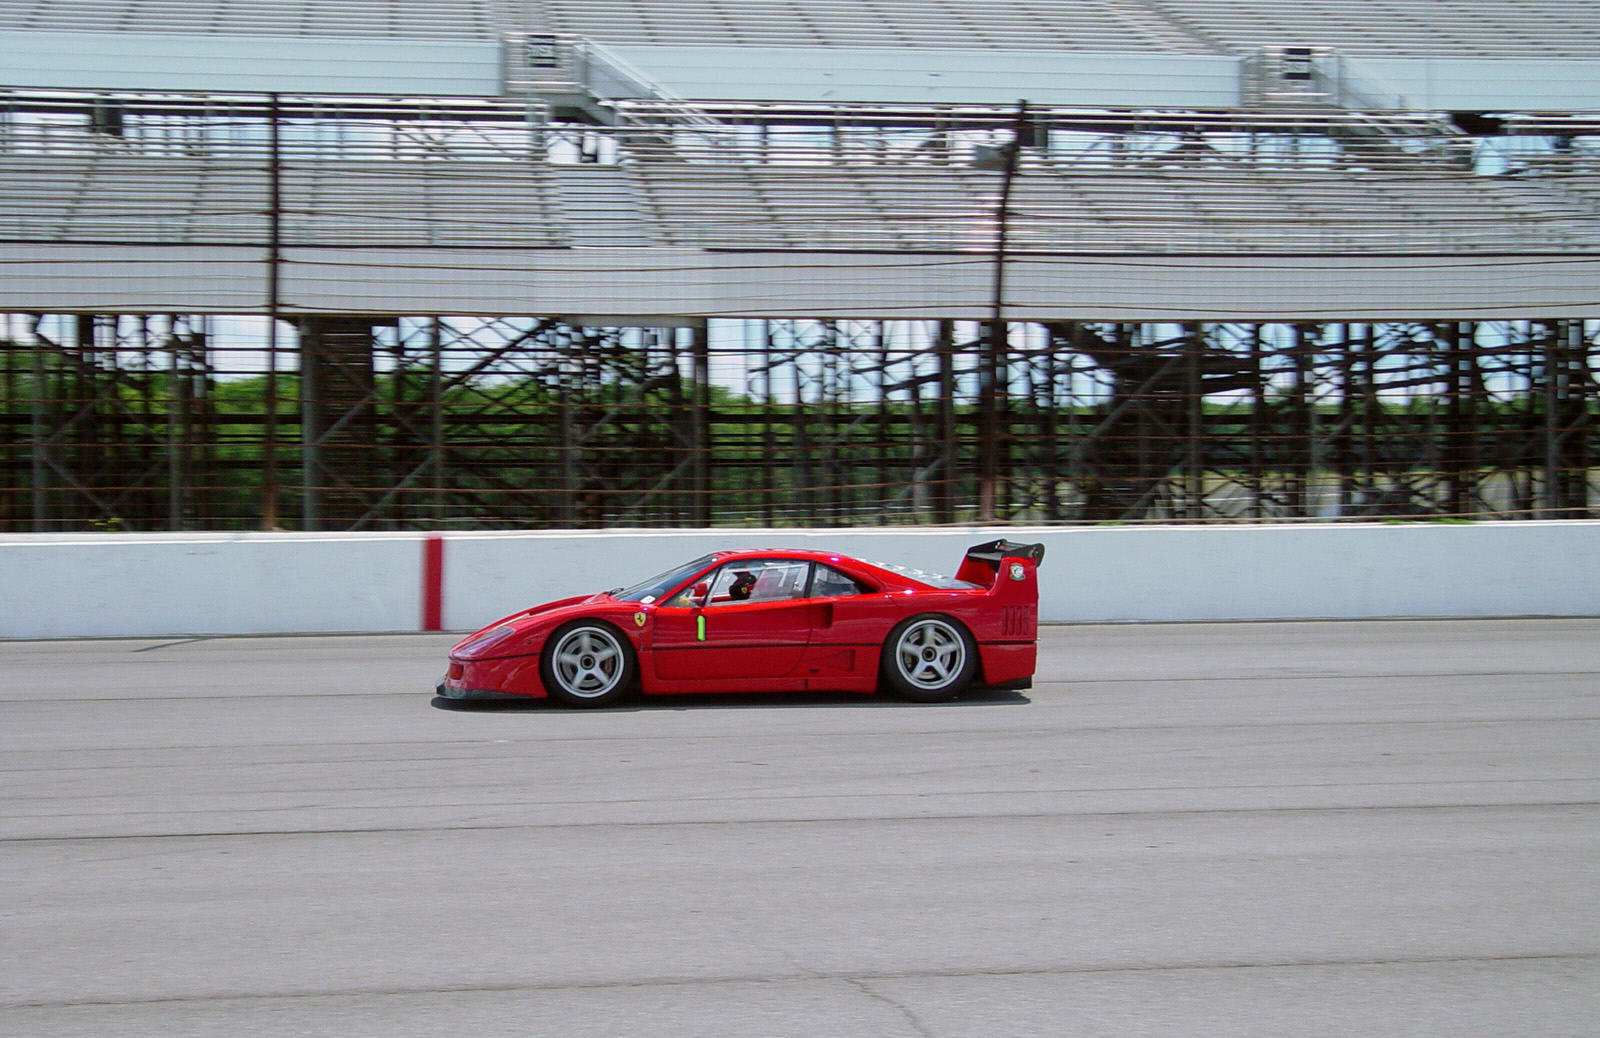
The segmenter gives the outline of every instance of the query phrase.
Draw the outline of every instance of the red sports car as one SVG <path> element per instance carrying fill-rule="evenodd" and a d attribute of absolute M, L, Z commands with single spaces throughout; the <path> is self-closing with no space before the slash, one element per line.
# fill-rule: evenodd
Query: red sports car
<path fill-rule="evenodd" d="M 811 690 L 874 692 L 884 687 L 919 702 L 950 700 L 971 685 L 1028 688 L 1036 665 L 1038 570 L 1045 547 L 999 540 L 969 548 L 954 579 L 815 550 L 742 550 L 708 554 L 635 586 L 547 603 L 499 620 L 455 644 L 438 694 L 449 699 L 552 697 L 572 706 L 599 707 L 615 703 L 637 688 L 645 693 L 798 691 Z"/>

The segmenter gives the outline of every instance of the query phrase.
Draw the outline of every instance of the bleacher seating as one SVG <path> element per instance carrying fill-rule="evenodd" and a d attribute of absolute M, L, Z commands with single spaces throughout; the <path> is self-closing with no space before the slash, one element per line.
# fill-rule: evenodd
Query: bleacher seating
<path fill-rule="evenodd" d="M 1354 3 L 1349 0 L 1145 0 L 1146 4 L 1224 52 L 1241 53 L 1260 46 L 1302 44 L 1331 47 L 1348 56 L 1393 56 L 1511 58 L 1593 58 L 1600 55 L 1600 17 L 1592 0 L 1360 0 Z"/>
<path fill-rule="evenodd" d="M 587 246 L 970 251 L 992 247 L 1000 175 L 913 150 L 868 161 L 866 149 L 847 162 L 826 162 L 808 146 L 758 162 L 736 152 L 724 156 L 623 153 L 621 165 L 557 164 L 522 161 L 336 158 L 291 154 L 283 166 L 281 235 L 284 244 L 531 247 Z M 1600 244 L 1600 170 L 1585 154 L 1550 159 L 1521 175 L 1495 176 L 1389 155 L 1385 161 L 1285 159 L 1271 162 L 1211 154 L 1198 162 L 1175 147 L 1130 155 L 1030 154 L 1021 164 L 1012 200 L 1012 247 L 1020 250 L 1118 252 L 1220 250 L 1544 251 Z M 0 194 L 13 201 L 0 215 L 0 238 L 53 242 L 253 243 L 266 234 L 267 181 L 261 162 L 238 154 L 148 155 L 113 148 L 0 156 Z"/>

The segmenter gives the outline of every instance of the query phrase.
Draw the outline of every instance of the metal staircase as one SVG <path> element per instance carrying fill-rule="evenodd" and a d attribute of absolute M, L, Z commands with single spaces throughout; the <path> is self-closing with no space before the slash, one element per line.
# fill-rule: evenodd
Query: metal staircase
<path fill-rule="evenodd" d="M 1303 45 L 1261 46 L 1241 60 L 1240 101 L 1246 109 L 1277 111 L 1310 110 L 1345 112 L 1348 116 L 1332 124 L 1340 138 L 1380 148 L 1398 150 L 1418 159 L 1434 159 L 1453 168 L 1471 168 L 1474 142 L 1444 114 L 1423 112 L 1406 94 L 1355 68 L 1352 61 L 1331 47 Z"/>
<path fill-rule="evenodd" d="M 547 106 L 553 115 L 603 125 L 627 124 L 631 119 L 616 101 L 651 101 L 652 123 L 664 121 L 687 128 L 715 129 L 722 125 L 695 105 L 664 88 L 613 51 L 582 36 L 514 31 L 501 34 L 502 93 L 509 97 L 522 97 Z"/>

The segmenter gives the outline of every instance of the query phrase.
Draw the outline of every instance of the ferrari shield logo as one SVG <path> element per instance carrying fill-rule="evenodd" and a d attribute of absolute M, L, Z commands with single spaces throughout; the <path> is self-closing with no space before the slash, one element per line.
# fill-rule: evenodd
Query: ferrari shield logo
<path fill-rule="evenodd" d="M 641 611 L 633 614 L 633 620 L 637 627 L 643 628 L 647 621 L 647 615 Z"/>

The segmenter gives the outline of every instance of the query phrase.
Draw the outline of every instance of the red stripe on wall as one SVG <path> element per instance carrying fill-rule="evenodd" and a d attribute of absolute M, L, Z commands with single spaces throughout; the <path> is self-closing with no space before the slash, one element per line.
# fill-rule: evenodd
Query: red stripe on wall
<path fill-rule="evenodd" d="M 442 631 L 444 549 L 444 539 L 437 534 L 424 537 L 422 544 L 422 631 Z"/>

